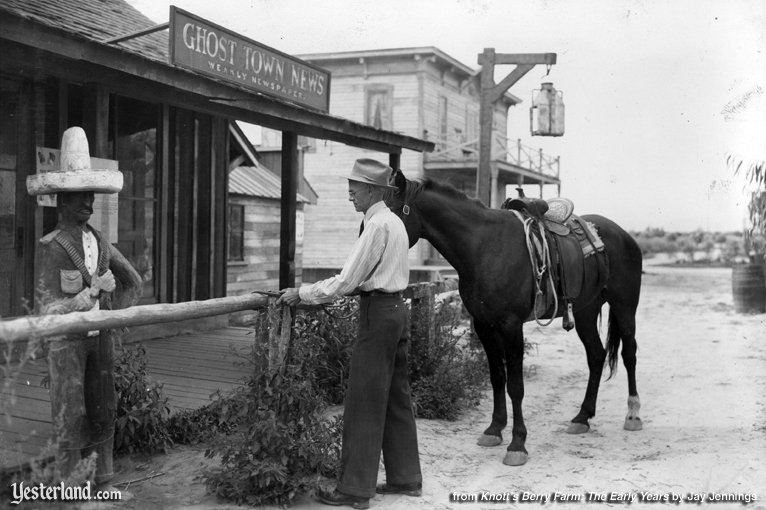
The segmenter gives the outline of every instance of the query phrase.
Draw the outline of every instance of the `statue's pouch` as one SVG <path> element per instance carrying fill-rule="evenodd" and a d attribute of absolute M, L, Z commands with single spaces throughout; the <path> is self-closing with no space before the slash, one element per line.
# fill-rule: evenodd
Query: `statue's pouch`
<path fill-rule="evenodd" d="M 69 294 L 78 294 L 83 288 L 83 278 L 81 272 L 75 269 L 76 270 L 60 270 L 60 283 L 62 292 Z"/>

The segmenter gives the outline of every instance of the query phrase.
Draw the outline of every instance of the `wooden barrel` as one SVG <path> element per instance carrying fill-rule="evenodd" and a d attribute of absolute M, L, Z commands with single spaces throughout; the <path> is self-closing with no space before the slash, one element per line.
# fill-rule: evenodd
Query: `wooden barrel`
<path fill-rule="evenodd" d="M 766 282 L 764 274 L 764 268 L 762 264 L 742 264 L 733 266 L 732 271 L 732 291 L 735 311 L 741 313 L 762 313 L 766 312 Z"/>

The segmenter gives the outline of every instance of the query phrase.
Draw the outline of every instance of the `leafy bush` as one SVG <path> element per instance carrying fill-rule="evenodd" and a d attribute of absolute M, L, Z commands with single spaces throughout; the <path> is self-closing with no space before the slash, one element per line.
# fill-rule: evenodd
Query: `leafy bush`
<path fill-rule="evenodd" d="M 339 466 L 340 450 L 341 418 L 328 419 L 324 414 L 326 406 L 325 393 L 316 386 L 316 374 L 311 372 L 317 367 L 332 367 L 334 363 L 315 360 L 324 352 L 315 350 L 322 319 L 306 318 L 295 321 L 305 334 L 295 338 L 284 364 L 274 368 L 267 368 L 268 348 L 260 342 L 255 342 L 253 358 L 262 369 L 229 397 L 216 403 L 215 416 L 216 423 L 231 427 L 232 433 L 216 436 L 206 452 L 207 457 L 221 456 L 221 466 L 205 474 L 207 489 L 220 497 L 239 503 L 254 505 L 274 504 L 288 505 L 298 494 L 317 487 L 322 477 L 335 477 Z M 329 370 L 326 375 L 338 375 L 335 371 Z"/>
<path fill-rule="evenodd" d="M 429 342 L 422 329 L 415 329 L 411 337 L 409 357 L 410 376 L 413 400 L 417 416 L 429 419 L 457 419 L 460 413 L 467 407 L 478 405 L 482 391 L 486 385 L 487 377 L 486 361 L 478 341 L 473 337 L 467 316 L 463 313 L 463 309 L 459 301 L 450 305 L 444 305 L 437 309 L 433 318 L 435 333 L 433 340 Z M 418 320 L 425 324 L 426 317 L 412 317 L 413 322 Z"/>
<path fill-rule="evenodd" d="M 329 418 L 326 413 L 327 404 L 342 402 L 348 376 L 350 356 L 357 330 L 357 314 L 350 314 L 354 305 L 348 302 L 330 313 L 302 312 L 296 317 L 284 364 L 274 368 L 268 368 L 268 343 L 255 341 L 251 358 L 255 374 L 245 384 L 227 395 L 217 395 L 212 403 L 200 410 L 176 414 L 170 421 L 170 437 L 177 442 L 211 441 L 205 455 L 221 459 L 220 466 L 205 473 L 205 482 L 209 491 L 217 496 L 240 504 L 257 505 L 274 504 L 289 505 L 296 496 L 320 485 L 323 477 L 335 478 L 339 467 L 342 417 Z M 419 417 L 454 419 L 465 406 L 477 405 L 486 377 L 486 366 L 479 343 L 471 338 L 467 319 L 459 306 L 444 306 L 437 312 L 434 325 L 437 337 L 430 342 L 417 330 L 411 337 L 410 366 L 414 405 Z"/>
<path fill-rule="evenodd" d="M 163 385 L 151 379 L 146 372 L 146 351 L 142 345 L 138 344 L 133 351 L 125 347 L 115 361 L 115 383 L 117 394 L 117 404 L 114 441 L 114 449 L 116 453 L 126 453 L 141 452 L 145 453 L 164 452 L 173 444 L 167 428 L 170 409 L 162 390 Z"/>
<path fill-rule="evenodd" d="M 236 407 L 236 394 L 221 394 L 219 389 L 212 397 L 212 402 L 201 408 L 190 410 L 186 409 L 178 411 L 171 416 L 167 425 L 168 433 L 172 442 L 176 444 L 196 444 L 213 439 L 220 434 L 231 434 L 243 418 L 232 411 Z"/>
<path fill-rule="evenodd" d="M 355 301 L 347 301 L 337 307 L 323 313 L 302 313 L 297 316 L 293 327 L 294 347 L 302 358 L 307 376 L 329 404 L 339 404 L 343 402 L 345 390 L 350 368 L 350 358 L 358 327 L 358 313 L 353 313 L 356 308 Z"/>

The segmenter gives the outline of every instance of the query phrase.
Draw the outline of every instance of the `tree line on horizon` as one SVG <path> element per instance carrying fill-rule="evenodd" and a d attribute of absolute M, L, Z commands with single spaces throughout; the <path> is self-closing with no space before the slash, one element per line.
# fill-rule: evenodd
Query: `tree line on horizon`
<path fill-rule="evenodd" d="M 643 256 L 648 258 L 661 254 L 666 254 L 677 263 L 683 263 L 716 264 L 729 265 L 748 261 L 751 255 L 752 247 L 743 232 L 707 232 L 700 229 L 692 232 L 667 232 L 662 228 L 648 227 L 642 231 L 630 231 L 631 235 L 635 238 L 641 248 Z"/>

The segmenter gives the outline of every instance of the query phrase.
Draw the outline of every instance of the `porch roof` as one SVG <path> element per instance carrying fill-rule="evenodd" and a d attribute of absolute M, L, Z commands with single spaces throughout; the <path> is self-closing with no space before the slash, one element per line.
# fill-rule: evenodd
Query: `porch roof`
<path fill-rule="evenodd" d="M 423 152 L 433 150 L 433 144 L 425 140 L 375 128 L 277 99 L 188 70 L 171 66 L 168 56 L 168 33 L 164 31 L 144 35 L 113 44 L 108 43 L 110 39 L 152 28 L 157 25 L 123 0 L 68 0 L 64 3 L 47 0 L 0 0 L 0 42 L 10 50 L 15 45 L 32 49 L 36 57 L 42 60 L 46 56 L 64 63 L 75 61 L 82 66 L 92 66 L 94 74 L 115 87 L 135 92 L 153 85 L 154 94 L 160 94 L 167 103 L 190 107 L 212 114 L 225 116 L 279 130 L 291 131 L 304 136 L 335 141 L 349 145 L 397 155 L 406 149 Z M 36 72 L 43 73 L 39 66 Z"/>

